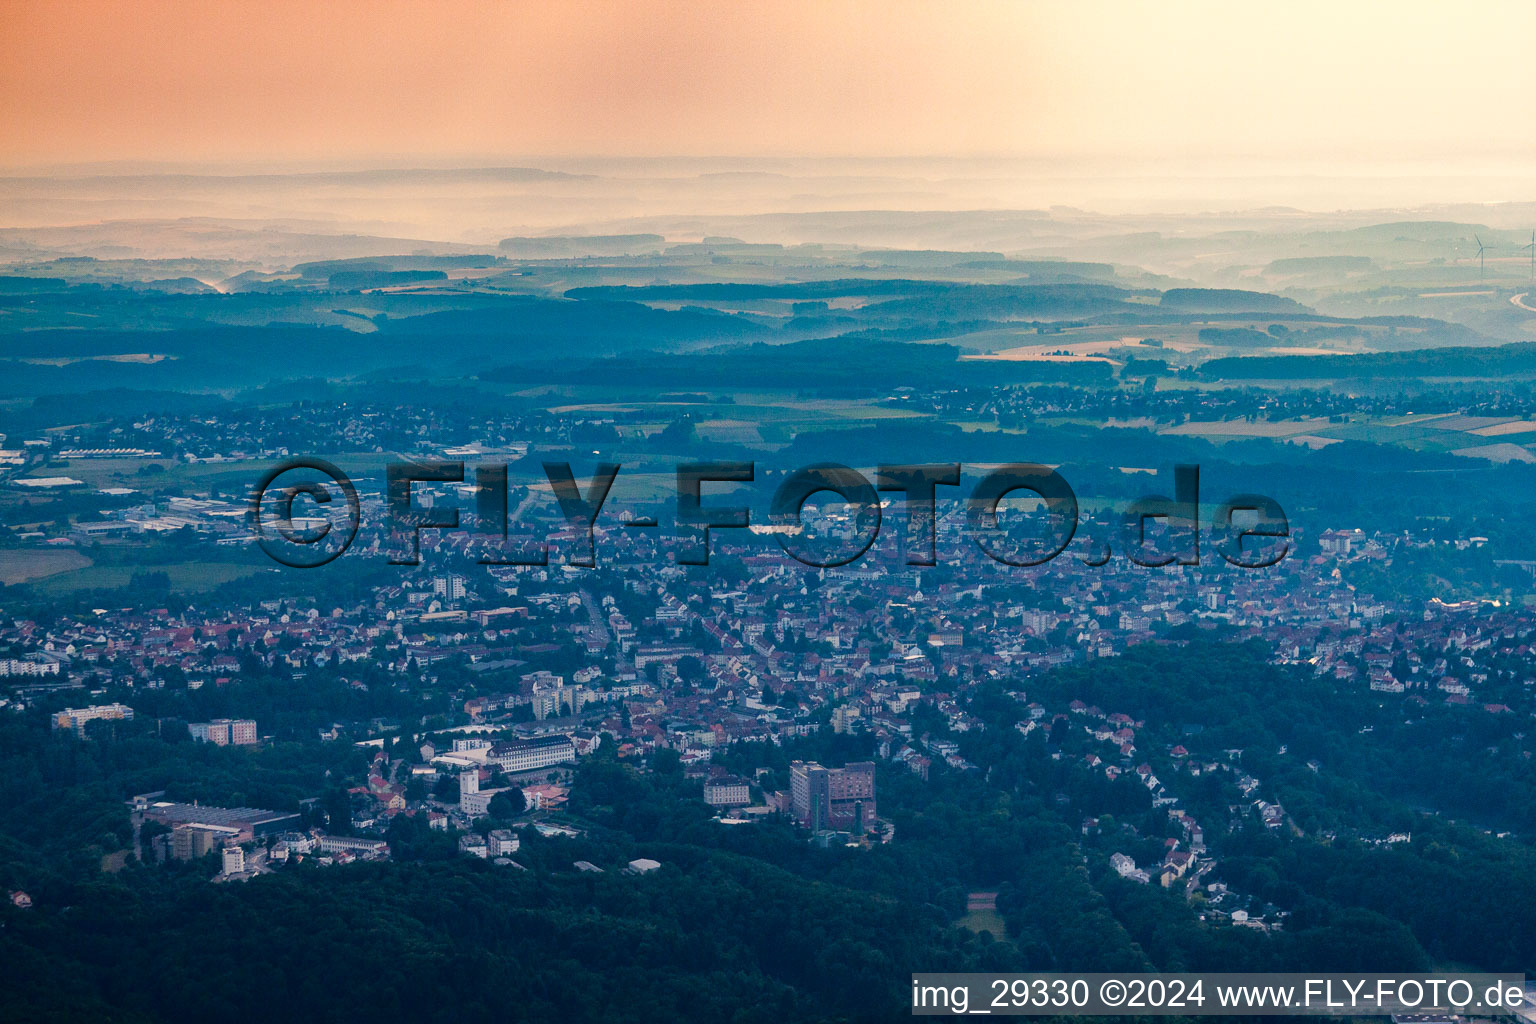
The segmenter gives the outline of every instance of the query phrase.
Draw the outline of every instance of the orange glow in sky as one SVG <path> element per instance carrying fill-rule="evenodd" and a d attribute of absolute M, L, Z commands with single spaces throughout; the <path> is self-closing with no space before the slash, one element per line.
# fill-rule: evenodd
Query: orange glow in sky
<path fill-rule="evenodd" d="M 1536 63 L 1526 52 L 1536 33 L 1536 7 L 1527 4 L 1075 3 L 788 0 L 776 3 L 415 2 L 41 2 L 10 0 L 0 8 L 0 141 L 6 166 L 105 160 L 344 160 L 561 155 L 1249 156 L 1316 159 L 1483 154 L 1524 161 L 1533 152 L 1528 125 Z"/>

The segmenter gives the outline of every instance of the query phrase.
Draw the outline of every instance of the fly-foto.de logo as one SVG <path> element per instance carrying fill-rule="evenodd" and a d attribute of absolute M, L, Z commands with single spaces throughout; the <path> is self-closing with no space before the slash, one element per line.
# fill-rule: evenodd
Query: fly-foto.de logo
<path fill-rule="evenodd" d="M 1029 462 L 989 467 L 964 496 L 956 495 L 964 477 L 962 464 L 880 464 L 871 477 L 845 464 L 822 463 L 798 469 L 779 478 L 760 521 L 753 523 L 754 507 L 710 493 L 757 482 L 753 462 L 719 461 L 676 465 L 670 555 L 678 565 L 708 565 L 712 531 L 753 529 L 773 536 L 786 555 L 805 565 L 822 569 L 856 562 L 875 544 L 887 519 L 899 518 L 906 565 L 935 566 L 939 501 L 961 497 L 965 532 L 977 551 L 996 562 L 1021 567 L 1042 565 L 1062 554 L 1078 534 L 1082 518 L 1077 495 L 1057 469 Z M 1088 566 L 1104 565 L 1116 549 L 1138 566 L 1200 565 L 1203 546 L 1232 567 L 1255 569 L 1275 565 L 1290 552 L 1290 525 L 1279 502 L 1262 494 L 1238 494 L 1211 506 L 1203 519 L 1198 465 L 1179 465 L 1173 471 L 1174 495 L 1148 494 L 1133 501 L 1116 516 L 1114 540 L 1100 540 L 1078 559 Z M 481 565 L 549 565 L 549 536 L 510 542 L 509 477 L 507 464 L 477 464 L 469 478 L 470 510 L 419 502 L 415 485 L 465 485 L 466 465 L 461 461 L 390 462 L 384 473 L 383 529 L 389 564 L 419 565 L 421 531 L 474 531 Z M 352 545 L 362 524 L 362 504 L 352 480 L 337 466 L 319 458 L 298 458 L 277 465 L 256 484 L 247 515 L 256 541 L 271 558 L 291 567 L 317 567 L 333 561 Z M 585 482 L 578 480 L 569 462 L 544 462 L 542 468 L 570 543 L 566 565 L 597 566 L 596 530 L 622 465 L 599 462 Z M 812 498 L 825 493 L 843 505 L 837 530 L 818 536 L 806 528 L 805 516 Z M 661 530 L 657 516 L 616 520 L 624 530 Z"/>

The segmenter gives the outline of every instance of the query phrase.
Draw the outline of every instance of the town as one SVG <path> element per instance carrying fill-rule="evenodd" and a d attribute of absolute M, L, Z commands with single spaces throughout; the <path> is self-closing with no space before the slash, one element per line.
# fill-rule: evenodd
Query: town
<path fill-rule="evenodd" d="M 1302 831 L 1236 747 L 1204 747 L 1199 730 L 1148 744 L 1139 718 L 1054 687 L 1036 697 L 1032 681 L 1061 669 L 1220 635 L 1227 644 L 1260 643 L 1272 664 L 1305 671 L 1335 687 L 1413 706 L 1460 705 L 1490 717 L 1528 715 L 1536 680 L 1524 665 L 1536 614 L 1522 605 L 1380 596 L 1347 581 L 1363 570 L 1448 545 L 1463 551 L 1487 542 L 1338 527 L 1292 538 L 1307 554 L 1260 571 L 1071 558 L 1025 569 L 967 558 L 962 502 L 937 505 L 934 566 L 911 566 L 895 536 L 859 564 L 812 570 L 776 550 L 765 530 L 717 534 L 710 568 L 674 564 L 671 539 L 626 523 L 667 511 L 658 500 L 620 502 L 586 540 L 605 556 L 601 570 L 555 560 L 540 566 L 484 566 L 484 537 L 472 531 L 422 531 L 419 566 L 396 566 L 339 603 L 302 596 L 302 570 L 266 569 L 276 593 L 245 604 L 238 596 L 6 621 L 0 632 L 5 711 L 47 710 L 54 728 L 85 742 L 116 728 L 184 729 L 193 741 L 248 749 L 299 737 L 262 732 L 249 717 L 186 722 L 154 713 L 175 693 L 235 691 L 246 676 L 323 677 L 344 690 L 417 694 L 419 712 L 324 722 L 309 739 L 354 746 L 369 758 L 338 804 L 318 791 L 275 811 L 175 800 L 160 792 L 133 796 L 134 851 L 148 862 L 216 857 L 219 879 L 240 880 L 312 859 L 323 865 L 390 857 L 392 823 L 408 818 L 454 838 L 459 853 L 516 868 L 522 832 L 579 837 L 588 826 L 568 809 L 575 768 L 601 753 L 650 772 L 670 758 L 723 828 L 788 819 L 814 844 L 856 847 L 892 842 L 896 826 L 878 813 L 876 774 L 985 771 L 966 756 L 967 738 L 990 727 L 972 708 L 983 689 L 1000 686 L 1018 710 L 1014 731 L 1107 783 L 1138 786 L 1166 841 L 1085 803 L 1081 829 L 1119 877 L 1198 897 L 1202 919 L 1279 930 L 1288 911 L 1220 881 L 1222 839 L 1246 826 Z M 143 544 L 162 534 L 211 552 L 251 544 L 241 501 L 211 493 L 178 497 L 108 494 L 99 514 L 12 535 L 20 550 Z M 176 451 L 190 465 L 216 460 L 251 466 L 284 453 L 264 442 L 212 456 L 183 424 L 135 423 L 134 460 Z M 830 766 L 743 762 L 741 751 L 783 748 L 822 734 L 849 738 L 873 759 Z M 550 536 L 582 549 L 548 490 L 517 488 L 514 536 Z M 516 422 L 437 456 L 515 450 L 582 428 L 569 422 L 516 436 Z M 18 466 L 94 457 L 56 444 L 87 441 L 67 436 L 17 449 Z M 857 508 L 831 505 L 809 517 L 835 543 L 855 535 Z M 416 503 L 438 509 L 473 503 L 472 486 L 417 485 Z M 341 565 L 376 556 L 391 542 L 378 517 Z M 1182 794 L 1224 777 L 1225 800 L 1192 808 Z M 1114 534 L 1101 513 L 1083 520 L 1083 544 Z M 1034 529 L 1026 512 L 1013 529 Z"/>

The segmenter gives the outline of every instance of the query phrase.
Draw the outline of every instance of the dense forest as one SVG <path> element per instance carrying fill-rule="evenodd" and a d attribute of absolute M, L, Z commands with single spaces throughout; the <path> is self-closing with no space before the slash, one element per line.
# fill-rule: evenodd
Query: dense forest
<path fill-rule="evenodd" d="M 1360 378 L 1364 379 L 1483 378 L 1528 377 L 1536 373 L 1536 343 L 1517 343 L 1497 346 L 1412 349 L 1405 351 L 1328 356 L 1264 356 L 1212 359 L 1200 366 L 1200 376 L 1215 380 L 1258 379 L 1319 379 Z"/>
<path fill-rule="evenodd" d="M 1264 779 L 1263 795 L 1285 803 L 1298 828 L 1276 831 L 1242 815 L 1221 828 L 1219 878 L 1290 915 L 1277 934 L 1206 923 L 1180 894 L 1119 879 L 1106 865 L 1110 851 L 1151 849 L 1163 818 L 1140 785 L 1087 770 L 1080 756 L 1092 739 L 1071 726 L 1020 736 L 1023 708 L 998 685 L 982 687 L 968 704 L 987 728 L 954 736 L 976 770 L 936 768 L 930 780 L 881 768 L 882 806 L 898 838 L 869 849 L 816 848 L 779 821 L 728 829 L 717 824 L 675 759 L 658 759 L 647 773 L 602 752 L 580 766 L 566 818 L 584 833 L 576 839 L 525 834 L 519 869 L 460 858 L 450 837 L 402 816 L 388 829 L 394 863 L 290 868 L 243 883 L 210 885 L 211 865 L 99 867 L 100 856 L 128 844 L 127 794 L 162 787 L 174 797 L 325 813 L 301 802 L 361 768 L 359 750 L 303 738 L 256 752 L 204 746 L 149 720 L 97 731 L 85 743 L 14 719 L 0 728 L 0 884 L 28 888 L 36 906 L 0 909 L 0 1015 L 7 1019 L 161 1020 L 205 1004 L 238 1021 L 298 1010 L 348 1017 L 376 1014 L 445 1021 L 478 1012 L 525 1020 L 675 1019 L 680 1013 L 726 1020 L 879 1020 L 902 1012 L 912 970 L 1418 970 L 1447 962 L 1517 972 L 1536 962 L 1536 927 L 1507 910 L 1536 898 L 1536 854 L 1523 839 L 1491 837 L 1475 827 L 1478 814 L 1520 817 L 1536 795 L 1522 737 L 1484 717 L 1435 708 L 1411 723 L 1265 660 L 1257 649 L 1204 640 L 1179 652 L 1154 647 L 1036 679 L 1031 696 L 1053 703 L 1074 695 L 1143 720 L 1139 742 L 1165 777 L 1178 778 L 1162 750 L 1180 740 L 1212 753 L 1239 746 L 1242 769 Z M 310 698 L 287 710 L 296 738 L 330 715 L 389 712 L 390 690 L 377 687 L 369 705 L 343 709 L 344 692 L 272 679 L 214 693 L 166 691 L 164 714 L 278 710 L 258 702 L 309 688 Z M 837 763 L 871 755 L 869 738 L 828 732 L 782 745 L 739 744 L 720 751 L 724 767 L 783 775 L 794 757 Z M 1227 821 L 1231 779 L 1212 775 L 1173 783 L 1208 826 Z M 1007 938 L 957 928 L 972 889 L 996 890 Z M 661 861 L 661 871 L 634 877 L 621 869 L 637 856 Z M 1380 846 L 1371 837 L 1411 829 L 1412 842 Z M 944 735 L 942 719 L 918 716 L 919 725 Z M 1493 759 L 1469 754 L 1493 743 L 1505 751 Z M 601 874 L 574 871 L 577 859 L 605 868 Z M 1077 828 L 1086 814 L 1100 822 L 1093 835 Z"/>

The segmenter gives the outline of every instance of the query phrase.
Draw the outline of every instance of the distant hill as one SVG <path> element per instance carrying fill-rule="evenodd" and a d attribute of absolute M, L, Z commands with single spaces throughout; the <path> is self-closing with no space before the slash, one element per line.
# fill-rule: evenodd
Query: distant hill
<path fill-rule="evenodd" d="M 352 272 L 446 271 L 450 269 L 494 267 L 505 262 L 502 258 L 492 254 L 435 255 L 429 254 L 410 254 L 406 255 L 311 261 L 296 264 L 291 269 L 305 279 L 320 280 L 331 278 L 340 273 Z"/>
<path fill-rule="evenodd" d="M 514 237 L 501 240 L 498 247 L 504 254 L 526 258 L 573 258 L 585 256 L 606 256 L 627 255 L 659 251 L 665 244 L 665 237 L 655 234 L 623 234 L 619 235 Z"/>
<path fill-rule="evenodd" d="M 1307 307 L 1293 300 L 1263 292 L 1232 289 L 1176 288 L 1162 293 L 1161 309 L 1173 311 L 1190 311 L 1285 313 L 1311 312 Z"/>
<path fill-rule="evenodd" d="M 857 296 L 897 296 L 933 294 L 960 286 L 949 283 L 911 279 L 880 279 L 842 278 L 831 280 L 764 284 L 727 282 L 633 286 L 598 286 L 575 288 L 565 291 L 565 297 L 575 299 L 605 298 L 638 301 L 674 301 L 678 300 L 721 301 L 756 299 L 809 300 Z"/>
<path fill-rule="evenodd" d="M 1488 225 L 1443 221 L 1401 221 L 1368 226 L 1355 229 L 1348 233 L 1377 243 L 1397 241 L 1440 242 L 1450 239 L 1467 239 L 1476 233 L 1488 237 L 1494 232 Z"/>
<path fill-rule="evenodd" d="M 864 316 L 950 322 L 1039 318 L 1047 320 L 1107 313 L 1145 312 L 1148 307 L 1127 302 L 1134 292 L 1106 285 L 1079 282 L 1015 285 L 984 285 L 915 279 L 853 279 L 769 284 L 717 283 L 573 288 L 564 293 L 569 299 L 619 298 L 637 301 L 675 301 L 724 302 L 763 299 L 805 301 L 852 297 L 885 299 L 864 307 Z"/>
<path fill-rule="evenodd" d="M 997 361 L 962 360 L 956 345 L 878 341 L 861 338 L 841 337 L 774 345 L 759 343 L 727 349 L 672 355 L 648 353 L 574 365 L 538 366 L 536 375 L 560 382 L 663 388 L 775 387 L 812 391 L 886 391 L 921 381 L 928 387 L 977 387 L 1001 383 L 1069 382 L 1087 385 L 1108 383 L 1113 376 L 1109 362 Z M 480 373 L 481 380 L 493 381 L 524 380 L 534 371 L 527 366 L 505 366 Z"/>
<path fill-rule="evenodd" d="M 1333 256 L 1295 257 L 1274 260 L 1264 269 L 1267 274 L 1284 274 L 1347 273 L 1371 270 L 1375 267 L 1375 263 L 1369 256 L 1335 255 Z"/>
<path fill-rule="evenodd" d="M 603 301 L 575 302 L 519 296 L 480 297 L 475 307 L 401 316 L 361 317 L 375 328 L 366 333 L 304 321 L 307 310 L 268 303 L 257 310 L 274 317 L 262 326 L 203 323 L 169 329 L 60 328 L 0 331 L 0 398 L 83 392 L 104 387 L 197 391 L 314 376 L 346 379 L 393 367 L 420 366 L 427 373 L 462 374 L 493 366 L 542 361 L 577 367 L 593 359 L 639 350 L 662 351 L 753 341 L 773 336 L 772 330 L 747 318 L 706 310 L 662 310 L 635 303 Z M 235 301 L 228 296 L 168 296 L 165 301 L 192 312 L 202 300 Z M 93 292 L 128 303 L 140 303 L 145 292 Z M 276 319 L 286 312 L 296 319 Z"/>
<path fill-rule="evenodd" d="M 874 250 L 860 253 L 854 258 L 860 262 L 887 266 L 912 268 L 970 266 L 978 261 L 1005 262 L 1001 253 L 965 251 L 929 250 Z"/>
<path fill-rule="evenodd" d="M 17 275 L 2 275 L 0 279 L 0 294 L 13 294 L 47 292 L 61 290 L 67 286 L 67 282 L 59 278 L 23 276 Z"/>
<path fill-rule="evenodd" d="M 1065 260 L 1023 259 L 992 259 L 974 258 L 956 265 L 961 269 L 1001 270 L 1018 273 L 1032 280 L 1048 281 L 1078 279 L 1109 281 L 1116 277 L 1116 271 L 1113 265 L 1106 263 Z"/>
<path fill-rule="evenodd" d="M 1210 360 L 1200 367 L 1201 376 L 1211 379 L 1285 379 L 1462 377 L 1483 378 L 1536 376 L 1536 343 L 1516 343 L 1502 346 L 1419 349 L 1399 352 L 1322 356 L 1236 357 Z"/>
<path fill-rule="evenodd" d="M 406 270 L 392 271 L 383 270 L 379 271 L 345 271 L 331 274 L 328 279 L 329 286 L 341 290 L 353 290 L 394 286 L 432 281 L 445 281 L 448 275 L 442 270 Z"/>

